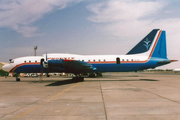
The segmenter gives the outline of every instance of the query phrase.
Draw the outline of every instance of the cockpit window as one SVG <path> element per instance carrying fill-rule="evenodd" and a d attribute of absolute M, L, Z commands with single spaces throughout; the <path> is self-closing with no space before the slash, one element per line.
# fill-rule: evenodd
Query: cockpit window
<path fill-rule="evenodd" d="M 10 63 L 14 63 L 14 60 L 10 60 Z"/>

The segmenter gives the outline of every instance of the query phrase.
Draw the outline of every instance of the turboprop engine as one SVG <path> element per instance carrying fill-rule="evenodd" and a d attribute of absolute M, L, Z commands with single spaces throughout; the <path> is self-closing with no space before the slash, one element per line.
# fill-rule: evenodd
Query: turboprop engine
<path fill-rule="evenodd" d="M 56 60 L 52 60 L 44 61 L 44 59 L 41 59 L 41 65 L 45 68 L 51 68 L 60 67 L 64 67 L 63 59 Z"/>

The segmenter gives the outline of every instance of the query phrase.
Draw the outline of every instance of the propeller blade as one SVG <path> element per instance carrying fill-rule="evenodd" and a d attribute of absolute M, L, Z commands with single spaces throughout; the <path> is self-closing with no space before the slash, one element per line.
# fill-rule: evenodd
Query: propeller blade
<path fill-rule="evenodd" d="M 47 60 L 47 51 L 46 53 L 46 62 Z"/>
<path fill-rule="evenodd" d="M 39 81 L 42 81 L 43 73 L 43 67 L 41 66 L 40 70 L 40 74 Z"/>
<path fill-rule="evenodd" d="M 41 65 L 40 70 L 40 74 L 39 81 L 42 81 L 43 73 L 44 72 L 43 69 L 43 65 L 44 59 L 42 58 L 40 62 Z"/>

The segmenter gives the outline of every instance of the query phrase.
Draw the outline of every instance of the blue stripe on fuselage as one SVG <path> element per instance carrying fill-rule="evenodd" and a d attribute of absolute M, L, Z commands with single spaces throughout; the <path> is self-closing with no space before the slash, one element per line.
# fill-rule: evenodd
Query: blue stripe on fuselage
<path fill-rule="evenodd" d="M 63 72 L 66 70 L 63 68 L 58 68 L 60 67 L 53 69 L 51 69 L 45 68 L 38 64 L 26 64 L 22 65 L 16 68 L 13 72 L 16 73 L 38 73 L 45 72 L 43 73 L 57 72 Z"/>
<path fill-rule="evenodd" d="M 13 72 L 18 73 L 40 73 L 41 69 L 43 69 L 43 67 L 41 65 L 37 64 L 25 64 L 23 65 L 22 65 L 16 68 Z"/>

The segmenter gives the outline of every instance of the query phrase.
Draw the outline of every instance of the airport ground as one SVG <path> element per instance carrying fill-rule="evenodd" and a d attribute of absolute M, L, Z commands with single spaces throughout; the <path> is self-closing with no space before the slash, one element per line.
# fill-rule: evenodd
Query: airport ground
<path fill-rule="evenodd" d="M 103 77 L 93 78 L 85 78 L 85 81 L 81 82 L 71 82 L 70 76 L 54 77 L 47 78 L 45 77 L 42 78 L 22 77 L 20 82 L 16 82 L 15 79 L 10 77 L 6 78 L 0 77 L 0 119 L 3 120 L 180 120 L 180 73 L 149 73 L 139 72 L 137 73 L 119 73 L 111 74 L 109 73 L 103 74 Z"/>

